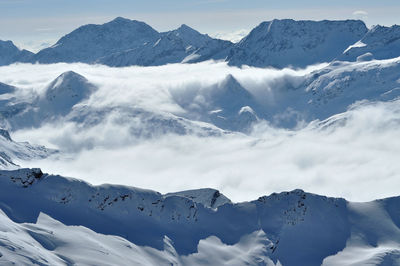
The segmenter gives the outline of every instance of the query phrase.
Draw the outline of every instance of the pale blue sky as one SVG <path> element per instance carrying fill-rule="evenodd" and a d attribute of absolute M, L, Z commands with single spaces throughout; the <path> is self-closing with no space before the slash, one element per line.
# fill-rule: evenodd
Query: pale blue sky
<path fill-rule="evenodd" d="M 140 20 L 144 21 L 159 31 L 164 31 L 175 28 L 184 23 L 189 25 L 204 33 L 226 37 L 235 36 L 236 31 L 242 34 L 262 22 L 276 18 L 313 19 L 337 19 L 362 18 L 368 25 L 381 24 L 385 25 L 400 24 L 400 0 L 394 0 L 300 0 L 281 0 L 277 1 L 263 0 L 151 0 L 143 1 L 125 0 L 0 0 L 0 39 L 11 39 L 20 46 L 26 48 L 37 49 L 42 43 L 53 43 L 59 38 L 82 24 L 93 23 L 103 23 L 119 16 Z"/>

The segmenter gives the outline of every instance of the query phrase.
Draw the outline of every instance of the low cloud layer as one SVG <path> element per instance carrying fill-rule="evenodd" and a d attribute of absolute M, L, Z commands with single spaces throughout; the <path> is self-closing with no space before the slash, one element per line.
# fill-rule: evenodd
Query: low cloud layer
<path fill-rule="evenodd" d="M 364 201 L 398 194 L 400 166 L 399 162 L 400 101 L 384 103 L 359 103 L 346 113 L 338 115 L 323 123 L 316 121 L 299 130 L 289 130 L 274 128 L 264 122 L 256 125 L 251 135 L 232 134 L 216 137 L 206 137 L 167 135 L 161 137 L 139 141 L 130 135 L 126 125 L 107 121 L 91 128 L 80 129 L 75 123 L 49 124 L 37 129 L 26 129 L 14 132 L 14 139 L 42 144 L 67 151 L 62 157 L 33 162 L 20 162 L 23 166 L 40 167 L 46 172 L 81 178 L 94 184 L 115 183 L 153 189 L 164 193 L 174 191 L 207 187 L 217 188 L 234 201 L 251 200 L 266 194 L 298 188 L 311 192 L 332 196 L 338 196 L 357 201 Z M 173 65 L 146 68 L 134 67 L 117 69 L 79 64 L 35 65 L 18 65 L 0 68 L 0 81 L 22 88 L 24 93 L 42 93 L 47 84 L 64 71 L 72 70 L 83 75 L 100 88 L 98 92 L 90 98 L 87 104 L 95 107 L 136 105 L 163 112 L 179 112 L 179 107 L 171 101 L 170 90 L 178 91 L 190 86 L 206 86 L 222 80 L 229 74 L 233 74 L 245 88 L 262 98 L 267 97 L 268 91 L 288 82 L 299 82 L 304 74 L 309 73 L 312 69 L 302 70 L 244 69 L 232 68 L 223 63 L 207 63 L 192 65 Z"/>

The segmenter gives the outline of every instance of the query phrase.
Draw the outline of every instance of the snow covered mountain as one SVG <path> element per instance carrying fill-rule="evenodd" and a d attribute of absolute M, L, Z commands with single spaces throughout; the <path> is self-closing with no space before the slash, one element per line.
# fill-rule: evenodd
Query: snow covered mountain
<path fill-rule="evenodd" d="M 8 65 L 17 62 L 29 62 L 31 58 L 34 54 L 32 52 L 25 50 L 21 50 L 17 47 L 16 47 L 12 41 L 4 41 L 0 40 L 0 66 L 4 65 Z"/>
<path fill-rule="evenodd" d="M 175 30 L 159 34 L 158 40 L 150 41 L 137 48 L 126 50 L 108 55 L 97 60 L 98 63 L 117 67 L 135 65 L 147 66 L 162 65 L 170 63 L 191 63 L 203 61 L 210 59 L 223 59 L 227 56 L 228 50 L 233 44 L 230 42 L 211 38 L 207 35 L 203 35 L 186 25 L 183 25 Z"/>
<path fill-rule="evenodd" d="M 239 82 L 230 74 L 225 79 L 218 83 L 206 88 L 192 88 L 182 93 L 174 95 L 174 99 L 186 112 L 183 116 L 192 120 L 198 120 L 213 124 L 223 129 L 244 132 L 250 128 L 253 123 L 258 121 L 257 112 L 261 112 L 262 108 L 251 93 L 241 86 Z"/>
<path fill-rule="evenodd" d="M 364 59 L 372 58 L 370 53 L 374 54 L 376 59 L 385 59 L 397 57 L 399 26 L 387 27 L 377 26 L 369 31 L 363 22 L 358 20 L 334 21 L 297 21 L 289 19 L 276 20 L 264 22 L 255 28 L 237 44 L 222 40 L 212 38 L 184 25 L 175 30 L 159 33 L 144 22 L 119 17 L 109 22 L 101 25 L 90 24 L 82 26 L 61 38 L 55 45 L 33 54 L 25 50 L 21 51 L 10 42 L 0 42 L 0 65 L 5 65 L 17 62 L 35 62 L 44 63 L 69 62 L 98 63 L 118 67 L 134 65 L 147 66 L 162 65 L 172 63 L 194 63 L 211 59 L 228 61 L 230 65 L 238 66 L 245 65 L 260 67 L 303 67 L 313 64 L 324 62 L 330 62 L 335 59 L 355 61 L 359 57 L 364 55 Z"/>
<path fill-rule="evenodd" d="M 399 197 L 364 203 L 352 203 L 343 199 L 323 197 L 298 190 L 265 196 L 250 202 L 232 203 L 217 191 L 208 189 L 181 192 L 163 195 L 157 192 L 129 187 L 106 185 L 95 187 L 82 181 L 44 174 L 38 169 L 21 169 L 13 171 L 1 171 L 0 215 L 2 232 L 7 232 L 0 240 L 0 260 L 4 263 L 18 262 L 22 263 L 65 264 L 71 263 L 86 264 L 119 264 L 123 258 L 142 264 L 155 263 L 159 265 L 207 265 L 230 261 L 237 264 L 264 265 L 362 265 L 391 265 L 400 258 L 400 234 Z M 100 256 L 91 256 L 94 252 Z M 100 260 L 104 255 L 105 261 Z"/>
<path fill-rule="evenodd" d="M 379 101 L 384 102 L 398 100 L 400 96 L 400 74 L 399 76 L 400 61 L 399 57 L 394 59 L 364 62 L 334 62 L 323 68 L 301 78 L 302 81 L 294 84 L 286 83 L 271 90 L 268 96 L 275 101 L 269 101 L 265 100 L 263 104 L 263 112 L 258 113 L 259 118 L 270 121 L 277 126 L 290 127 L 295 126 L 297 122 L 302 121 L 309 122 L 316 119 L 323 120 L 340 113 L 344 112 L 354 104 L 364 101 L 371 102 Z"/>
<path fill-rule="evenodd" d="M 97 25 L 91 24 L 82 26 L 61 38 L 56 44 L 51 47 L 41 50 L 34 56 L 33 61 L 43 63 L 68 62 L 78 62 L 93 63 L 98 59 L 116 52 L 124 51 L 129 49 L 133 49 L 141 46 L 145 43 L 157 40 L 159 33 L 143 22 L 121 18 L 119 17 L 112 21 L 101 25 Z"/>
<path fill-rule="evenodd" d="M 45 89 L 45 93 L 42 95 L 38 95 L 34 93 L 25 99 L 12 95 L 4 99 L 0 106 L 2 107 L 1 112 L 4 120 L 3 123 L 6 127 L 13 130 L 40 125 L 43 123 L 63 117 L 72 111 L 74 106 L 88 99 L 91 94 L 97 89 L 93 84 L 89 83 L 87 79 L 74 72 L 70 71 L 62 74 L 49 84 Z M 4 88 L 11 88 L 7 85 L 3 85 Z M 19 89 L 17 88 L 13 88 L 13 92 Z"/>
<path fill-rule="evenodd" d="M 279 68 L 290 67 L 304 67 L 308 65 L 325 62 L 330 62 L 339 55 L 349 46 L 360 40 L 367 32 L 365 24 L 361 21 L 348 20 L 346 21 L 298 21 L 287 19 L 283 20 L 275 20 L 268 22 L 264 22 L 255 28 L 232 49 L 227 59 L 230 65 L 240 66 L 245 65 L 260 67 L 265 67 L 269 66 Z"/>
<path fill-rule="evenodd" d="M 361 40 L 350 46 L 338 57 L 338 60 L 353 61 L 363 61 L 375 59 L 379 60 L 395 58 L 400 56 L 400 26 L 396 25 L 389 27 L 381 26 L 377 25 L 372 28 Z"/>
<path fill-rule="evenodd" d="M 169 63 L 191 62 L 195 62 L 207 60 L 211 58 L 224 59 L 227 53 L 226 50 L 233 44 L 228 41 L 218 40 L 202 34 L 185 25 L 173 31 L 162 33 L 158 32 L 145 23 L 118 17 L 112 21 L 101 25 L 86 25 L 77 29 L 63 37 L 53 46 L 42 50 L 34 56 L 32 62 L 46 63 L 67 62 L 99 63 L 107 65 L 121 67 L 119 66 L 139 65 L 143 66 L 156 65 L 161 65 Z"/>

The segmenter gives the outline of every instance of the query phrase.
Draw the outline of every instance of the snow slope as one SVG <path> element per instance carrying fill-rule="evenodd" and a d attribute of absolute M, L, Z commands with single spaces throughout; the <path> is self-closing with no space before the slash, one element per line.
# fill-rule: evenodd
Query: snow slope
<path fill-rule="evenodd" d="M 347 47 L 361 39 L 365 35 L 367 31 L 365 24 L 361 21 L 350 20 L 342 21 L 297 21 L 288 19 L 282 20 L 275 20 L 268 22 L 264 22 L 255 28 L 232 49 L 227 59 L 230 65 L 240 66 L 245 65 L 260 67 L 265 67 L 269 66 L 278 68 L 282 68 L 290 66 L 295 67 L 304 67 L 308 65 L 325 62 L 330 62 L 344 51 Z"/>
<path fill-rule="evenodd" d="M 158 262 L 162 264 L 174 262 L 178 265 L 193 265 L 225 263 L 231 262 L 237 266 L 246 262 L 251 265 L 272 265 L 271 261 L 285 265 L 362 265 L 367 262 L 377 265 L 385 261 L 399 261 L 400 234 L 399 197 L 364 203 L 353 203 L 340 199 L 323 197 L 298 190 L 265 196 L 250 202 L 232 203 L 218 193 L 216 201 L 221 203 L 213 207 L 208 204 L 217 196 L 210 190 L 187 191 L 163 195 L 153 191 L 121 186 L 109 185 L 94 187 L 82 181 L 43 174 L 37 168 L 0 172 L 0 207 L 4 213 L 0 213 L 2 223 L 0 251 L 2 255 L 1 260 L 26 262 L 26 256 L 36 261 L 53 261 L 59 263 L 72 262 L 92 264 L 107 253 L 105 260 L 119 265 L 122 256 L 137 255 L 130 259 L 143 263 Z M 97 252 L 101 252 L 100 257 L 82 256 L 87 252 Z M 38 252 L 34 253 L 32 246 L 37 246 Z M 104 236 L 99 234 L 116 235 L 120 237 Z M 83 238 L 85 243 L 76 243 Z M 69 251 L 80 249 L 75 254 Z"/>
<path fill-rule="evenodd" d="M 67 226 L 40 212 L 36 224 L 29 223 L 19 224 L 12 221 L 0 209 L 0 230 L 7 233 L 0 238 L 0 264 L 5 265 L 28 265 L 32 264 L 45 265 L 70 265 L 74 264 L 85 265 L 192 265 L 207 265 L 224 263 L 228 261 L 230 265 L 240 265 L 244 264 L 253 265 L 263 262 L 267 265 L 276 265 L 265 256 L 265 246 L 267 242 L 264 232 L 256 232 L 244 237 L 236 245 L 225 245 L 217 237 L 210 237 L 199 242 L 198 252 L 187 256 L 179 256 L 174 248 L 173 243 L 169 238 L 165 236 L 163 250 L 159 250 L 149 247 L 138 246 L 120 237 L 109 235 L 103 235 L 81 226 Z"/>

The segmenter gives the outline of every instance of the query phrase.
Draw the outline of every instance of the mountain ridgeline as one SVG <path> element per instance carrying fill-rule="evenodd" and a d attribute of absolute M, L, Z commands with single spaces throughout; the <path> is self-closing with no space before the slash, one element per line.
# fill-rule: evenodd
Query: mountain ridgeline
<path fill-rule="evenodd" d="M 119 67 L 135 65 L 144 66 L 154 66 L 172 63 L 193 63 L 209 60 L 226 60 L 230 65 L 239 66 L 246 65 L 260 67 L 304 67 L 308 65 L 325 62 L 330 62 L 335 59 L 350 61 L 392 58 L 400 56 L 400 33 L 399 26 L 386 27 L 376 26 L 369 30 L 361 20 L 327 21 L 297 21 L 289 19 L 275 20 L 261 23 L 238 43 L 212 38 L 206 34 L 202 34 L 186 25 L 182 26 L 175 30 L 160 33 L 144 22 L 119 17 L 109 22 L 101 25 L 90 24 L 82 26 L 61 38 L 57 43 L 34 54 L 25 50 L 20 50 L 10 41 L 0 43 L 0 65 L 6 65 L 17 62 L 41 63 L 45 64 L 63 62 L 69 63 L 78 62 L 93 64 L 102 64 L 115 67 Z"/>
<path fill-rule="evenodd" d="M 0 251 L 6 255 L 4 262 L 12 261 L 27 264 L 24 259 L 31 258 L 30 264 L 48 265 L 51 260 L 61 261 L 55 265 L 87 264 L 92 265 L 95 258 L 84 256 L 73 256 L 78 251 L 68 252 L 64 249 L 77 241 L 88 241 L 81 247 L 89 252 L 103 248 L 106 252 L 99 252 L 95 257 L 106 255 L 108 261 L 121 249 L 125 251 L 122 258 L 146 258 L 159 252 L 169 253 L 161 255 L 158 262 L 136 262 L 131 265 L 208 265 L 220 265 L 217 258 L 223 254 L 221 261 L 232 261 L 235 257 L 229 252 L 221 252 L 224 245 L 237 246 L 234 253 L 248 250 L 235 265 L 356 265 L 398 265 L 390 263 L 397 261 L 399 256 L 400 222 L 398 214 L 399 197 L 364 203 L 352 203 L 340 198 L 329 198 L 297 190 L 264 196 L 249 202 L 233 203 L 218 191 L 213 189 L 200 189 L 167 194 L 163 195 L 154 191 L 115 185 L 92 186 L 84 181 L 44 174 L 38 169 L 21 169 L 13 171 L 0 171 L 0 184 L 3 190 L 0 196 L 0 227 L 16 227 L 16 223 L 32 223 L 13 237 L 13 229 L 6 229 L 10 233 L 0 239 Z M 109 240 L 89 241 L 93 236 L 89 229 L 101 234 L 120 236 L 111 248 Z M 15 240 L 22 236 L 27 231 L 30 240 L 38 243 L 32 251 L 26 241 Z M 215 256 L 191 261 L 197 254 L 209 252 L 216 249 Z M 202 245 L 203 240 L 213 236 L 217 241 Z M 68 226 L 81 225 L 62 229 L 65 233 L 59 232 L 60 222 Z M 351 264 L 345 259 L 350 253 L 355 264 Z M 113 265 L 123 265 L 118 258 L 114 258 Z M 83 230 L 84 237 L 78 237 L 76 230 Z M 358 247 L 368 248 L 371 252 L 361 252 Z M 253 242 L 259 238 L 260 246 Z M 14 248 L 14 254 L 9 254 Z"/>

